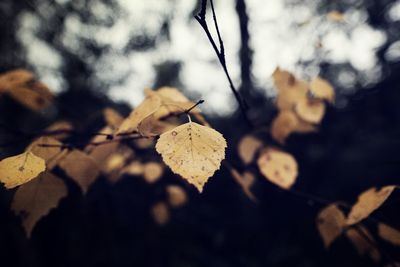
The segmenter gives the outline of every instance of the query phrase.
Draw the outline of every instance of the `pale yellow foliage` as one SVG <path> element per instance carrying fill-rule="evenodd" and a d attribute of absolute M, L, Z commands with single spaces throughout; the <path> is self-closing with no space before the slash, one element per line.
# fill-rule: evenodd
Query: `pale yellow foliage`
<path fill-rule="evenodd" d="M 124 119 L 117 111 L 111 108 L 105 108 L 103 111 L 103 113 L 104 119 L 107 125 L 108 127 L 109 125 L 112 129 L 116 129 L 120 126 Z"/>
<path fill-rule="evenodd" d="M 64 156 L 68 153 L 67 149 L 62 149 L 62 143 L 54 138 L 45 136 L 37 139 L 31 143 L 27 150 L 29 150 L 37 156 L 45 160 L 46 164 L 46 169 L 49 170 L 53 169 Z M 42 145 L 51 145 L 47 147 Z"/>
<path fill-rule="evenodd" d="M 334 102 L 335 94 L 334 88 L 332 86 L 328 81 L 323 79 L 319 77 L 316 77 L 315 79 L 311 81 L 310 86 L 310 91 L 313 96 L 313 97 L 331 102 L 331 103 Z"/>
<path fill-rule="evenodd" d="M 263 145 L 263 143 L 258 139 L 253 136 L 249 135 L 247 135 L 242 138 L 241 139 L 238 145 L 238 152 L 240 157 L 245 164 L 248 164 L 252 162 L 255 156 L 258 151 Z"/>
<path fill-rule="evenodd" d="M 170 167 L 173 172 L 180 175 L 197 188 L 201 192 L 209 177 L 213 175 L 215 171 L 219 169 L 221 161 L 225 158 L 225 149 L 227 145 L 225 140 L 221 134 L 213 129 L 193 122 L 189 122 L 162 134 L 158 140 L 156 146 L 157 152 L 161 154 L 164 162 Z"/>
<path fill-rule="evenodd" d="M 11 208 L 15 213 L 15 214 L 21 216 L 22 224 L 28 237 L 30 237 L 33 229 L 40 219 L 48 214 L 50 210 L 57 207 L 61 199 L 67 195 L 67 187 L 61 179 L 48 172 L 45 172 L 36 179 L 31 181 L 30 182 L 19 187 L 14 196 Z"/>
<path fill-rule="evenodd" d="M 130 175 L 139 176 L 143 174 L 144 170 L 144 166 L 141 162 L 137 161 L 133 161 L 123 168 L 122 173 L 122 174 L 126 174 Z"/>
<path fill-rule="evenodd" d="M 155 183 L 157 181 L 162 177 L 164 170 L 163 165 L 158 162 L 148 162 L 143 165 L 143 174 L 145 181 L 151 184 L 151 183 Z"/>
<path fill-rule="evenodd" d="M 395 188 L 395 186 L 385 186 L 378 190 L 376 188 L 372 188 L 366 191 L 359 195 L 357 202 L 353 205 L 347 219 L 347 224 L 352 225 L 357 223 L 368 217 L 369 215 L 383 204 L 393 191 Z"/>
<path fill-rule="evenodd" d="M 175 185 L 168 185 L 166 189 L 168 202 L 171 207 L 177 208 L 182 206 L 186 204 L 187 202 L 187 195 L 183 188 L 179 186 Z"/>
<path fill-rule="evenodd" d="M 260 171 L 266 179 L 282 188 L 287 189 L 291 188 L 295 182 L 298 174 L 298 166 L 296 161 L 292 155 L 280 150 L 273 148 L 266 148 L 261 154 L 257 161 L 258 166 Z"/>
<path fill-rule="evenodd" d="M 302 98 L 296 103 L 295 110 L 299 117 L 306 122 L 312 123 L 315 124 L 319 124 L 321 121 L 324 115 L 326 110 L 325 105 L 323 101 L 318 99 Z"/>
<path fill-rule="evenodd" d="M 341 235 L 346 225 L 346 220 L 345 216 L 342 211 L 338 208 L 336 204 L 331 204 L 320 211 L 317 217 L 317 227 L 323 241 L 325 248 L 329 248 L 332 243 Z"/>
<path fill-rule="evenodd" d="M 400 246 L 400 231 L 389 226 L 383 223 L 379 223 L 378 226 L 378 233 L 381 238 L 395 245 Z"/>
<path fill-rule="evenodd" d="M 151 209 L 151 214 L 155 222 L 160 225 L 165 225 L 170 219 L 170 212 L 168 206 L 163 202 L 159 202 L 155 204 L 154 204 Z"/>
<path fill-rule="evenodd" d="M 6 158 L 0 161 L 0 182 L 4 183 L 5 187 L 8 189 L 10 189 L 28 182 L 36 177 L 46 169 L 45 160 L 37 156 L 28 150 L 28 151 L 18 155 Z"/>

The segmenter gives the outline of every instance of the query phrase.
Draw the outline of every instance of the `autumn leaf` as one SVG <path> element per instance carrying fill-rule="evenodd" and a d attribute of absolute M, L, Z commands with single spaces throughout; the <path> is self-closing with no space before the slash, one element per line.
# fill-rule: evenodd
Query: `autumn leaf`
<path fill-rule="evenodd" d="M 359 195 L 357 202 L 353 205 L 347 219 L 347 224 L 352 225 L 357 223 L 368 217 L 369 215 L 383 204 L 393 191 L 397 187 L 393 186 L 385 186 L 378 190 L 377 188 L 372 188 L 366 191 Z"/>
<path fill-rule="evenodd" d="M 117 111 L 111 108 L 105 108 L 103 111 L 104 120 L 105 120 L 107 126 L 109 126 L 113 129 L 118 129 L 119 125 L 120 126 L 124 119 Z"/>
<path fill-rule="evenodd" d="M 51 135 L 52 138 L 58 140 L 63 140 L 69 137 L 70 133 L 73 129 L 73 125 L 70 122 L 66 121 L 56 121 L 56 122 L 52 124 L 47 128 L 46 128 L 45 132 L 50 132 L 55 133 Z"/>
<path fill-rule="evenodd" d="M 125 166 L 121 172 L 122 174 L 126 174 L 131 175 L 138 176 L 142 175 L 144 171 L 144 167 L 142 163 L 136 160 L 132 162 L 131 162 L 126 166 Z"/>
<path fill-rule="evenodd" d="M 163 133 L 158 140 L 156 144 L 156 149 L 158 153 L 162 155 L 163 160 L 171 169 L 175 173 L 180 175 L 190 183 L 194 185 L 201 193 L 204 185 L 219 167 L 222 160 L 225 156 L 225 149 L 227 145 L 225 140 L 221 134 L 213 129 L 193 122 L 189 122 L 181 125 L 170 131 Z"/>
<path fill-rule="evenodd" d="M 257 199 L 252 192 L 251 189 L 255 181 L 255 177 L 253 173 L 249 172 L 245 172 L 241 174 L 235 169 L 234 168 L 230 168 L 231 175 L 240 186 L 247 197 L 254 202 L 257 202 Z"/>
<path fill-rule="evenodd" d="M 381 258 L 381 255 L 379 251 L 376 247 L 376 243 L 373 237 L 369 231 L 368 230 L 368 229 L 361 225 L 357 225 L 356 228 L 354 227 L 347 229 L 346 234 L 347 237 L 352 243 L 356 249 L 359 255 L 364 256 L 362 255 L 367 255 L 376 262 L 379 262 Z"/>
<path fill-rule="evenodd" d="M 83 152 L 78 150 L 73 150 L 62 159 L 59 164 L 60 168 L 65 171 L 65 173 L 77 183 L 80 187 L 83 193 L 86 193 L 91 184 L 95 181 L 100 172 L 99 168 L 95 161 L 90 156 Z"/>
<path fill-rule="evenodd" d="M 328 101 L 328 102 L 333 103 L 334 101 L 335 96 L 335 92 L 332 86 L 328 81 L 323 79 L 319 77 L 316 77 L 315 79 L 311 81 L 310 86 L 310 91 L 313 97 L 316 98 Z"/>
<path fill-rule="evenodd" d="M 326 15 L 328 19 L 333 20 L 331 21 L 342 22 L 345 20 L 344 14 L 339 12 L 340 11 L 334 10 L 332 11 L 331 11 Z"/>
<path fill-rule="evenodd" d="M 378 226 L 378 233 L 381 238 L 397 246 L 400 246 L 400 231 L 389 226 L 383 223 L 379 223 Z"/>
<path fill-rule="evenodd" d="M 49 170 L 53 169 L 58 163 L 68 152 L 68 150 L 62 148 L 62 143 L 54 138 L 44 136 L 37 139 L 29 145 L 28 149 L 35 155 L 45 160 L 46 164 L 46 169 Z"/>
<path fill-rule="evenodd" d="M 319 124 L 321 121 L 325 113 L 325 105 L 323 101 L 318 99 L 304 98 L 302 98 L 297 102 L 295 106 L 295 110 L 297 114 L 300 118 L 306 122 L 312 123 L 315 124 Z"/>
<path fill-rule="evenodd" d="M 147 183 L 154 183 L 159 180 L 162 176 L 164 171 L 163 165 L 157 162 L 148 162 L 143 165 L 143 174 L 144 178 Z"/>
<path fill-rule="evenodd" d="M 248 164 L 252 162 L 256 154 L 263 145 L 263 143 L 258 139 L 250 135 L 247 135 L 242 138 L 241 139 L 238 145 L 238 152 L 240 157 L 245 164 Z"/>
<path fill-rule="evenodd" d="M 336 204 L 331 204 L 320 211 L 317 217 L 317 227 L 322 239 L 324 243 L 325 248 L 329 248 L 334 241 L 341 235 L 346 225 L 346 220 L 345 216 L 342 211 L 338 208 Z"/>
<path fill-rule="evenodd" d="M 187 195 L 183 188 L 179 186 L 175 185 L 170 185 L 166 187 L 167 198 L 168 202 L 171 207 L 176 208 L 180 207 L 186 204 L 188 200 L 187 199 Z"/>
<path fill-rule="evenodd" d="M 166 203 L 162 202 L 158 202 L 151 207 L 151 214 L 155 222 L 160 225 L 165 225 L 170 219 L 170 212 L 168 207 Z"/>
<path fill-rule="evenodd" d="M 295 182 L 298 174 L 298 166 L 296 161 L 293 156 L 283 151 L 273 148 L 266 148 L 261 154 L 257 161 L 258 166 L 260 171 L 263 175 L 268 180 L 278 186 L 285 189 L 290 189 Z"/>
<path fill-rule="evenodd" d="M 11 207 L 15 214 L 21 217 L 23 226 L 28 237 L 30 237 L 33 230 L 38 221 L 49 213 L 51 209 L 56 208 L 61 200 L 67 195 L 67 187 L 61 179 L 54 175 L 48 172 L 45 172 L 36 179 L 29 182 L 19 187 L 15 193 Z"/>
<path fill-rule="evenodd" d="M 28 151 L 18 155 L 6 158 L 0 161 L 0 181 L 4 184 L 7 189 L 10 189 L 28 182 L 36 177 L 46 169 L 45 160 L 37 156 L 28 150 Z"/>

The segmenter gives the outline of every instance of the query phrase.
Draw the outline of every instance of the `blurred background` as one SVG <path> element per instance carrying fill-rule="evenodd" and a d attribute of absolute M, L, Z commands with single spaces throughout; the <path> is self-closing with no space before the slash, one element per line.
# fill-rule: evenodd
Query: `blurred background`
<path fill-rule="evenodd" d="M 299 161 L 300 173 L 295 189 L 335 201 L 342 200 L 353 202 L 361 191 L 369 187 L 399 182 L 400 177 L 399 158 L 400 138 L 400 1 L 390 0 L 303 1 L 291 0 L 216 0 L 215 5 L 219 24 L 226 51 L 227 66 L 235 84 L 250 106 L 249 117 L 267 127 L 276 113 L 273 102 L 276 95 L 271 75 L 278 66 L 306 79 L 322 76 L 331 82 L 337 94 L 335 105 L 330 107 L 318 133 L 291 137 L 286 147 Z M 9 210 L 10 193 L 1 190 L 0 253 L 7 266 L 175 266 L 377 266 L 373 262 L 361 256 L 343 239 L 329 251 L 324 249 L 315 228 L 314 219 L 321 207 L 315 202 L 277 190 L 260 178 L 255 188 L 258 204 L 249 201 L 227 172 L 222 170 L 207 185 L 202 195 L 190 190 L 189 205 L 176 213 L 167 226 L 159 227 L 149 219 L 148 206 L 161 189 L 133 181 L 123 181 L 113 187 L 100 180 L 83 200 L 76 187 L 61 206 L 39 225 L 31 240 L 25 239 L 16 219 Z M 200 99 L 206 100 L 201 108 L 216 129 L 224 134 L 231 145 L 227 153 L 235 159 L 235 145 L 246 130 L 237 105 L 215 54 L 203 31 L 193 17 L 199 10 L 199 1 L 193 0 L 17 0 L 2 0 L 0 4 L 0 73 L 20 67 L 29 69 L 56 94 L 63 105 L 72 107 L 80 114 L 69 119 L 77 121 L 94 110 L 117 105 L 124 115 L 144 99 L 143 89 L 174 85 L 195 102 Z M 396 193 L 377 216 L 400 228 L 398 209 L 400 193 Z M 37 119 L 18 120 L 18 115 L 2 110 L 1 117 L 13 122 L 16 127 L 37 123 Z M 398 259 L 399 250 L 384 247 Z M 46 117 L 64 116 L 61 109 Z M 340 18 L 327 15 L 333 11 L 339 12 Z"/>

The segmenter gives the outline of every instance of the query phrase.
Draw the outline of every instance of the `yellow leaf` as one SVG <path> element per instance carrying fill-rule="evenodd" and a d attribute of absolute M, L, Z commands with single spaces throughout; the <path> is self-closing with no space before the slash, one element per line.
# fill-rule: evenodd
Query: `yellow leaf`
<path fill-rule="evenodd" d="M 346 225 L 346 220 L 345 216 L 341 210 L 335 204 L 331 204 L 320 211 L 317 217 L 317 227 L 322 239 L 324 243 L 325 248 L 329 248 L 332 243 L 341 235 Z"/>
<path fill-rule="evenodd" d="M 395 188 L 395 186 L 386 186 L 377 191 L 377 188 L 372 188 L 366 191 L 359 195 L 357 202 L 353 205 L 347 219 L 347 224 L 352 225 L 357 223 L 368 217 L 369 215 L 383 204 L 393 191 Z"/>
<path fill-rule="evenodd" d="M 253 161 L 254 157 L 258 151 L 263 145 L 261 141 L 254 137 L 250 135 L 245 135 L 240 141 L 238 147 L 238 152 L 240 157 L 245 164 L 249 164 Z"/>
<path fill-rule="evenodd" d="M 143 171 L 144 179 L 149 183 L 154 183 L 160 179 L 163 174 L 164 170 L 163 166 L 160 163 L 156 162 L 149 162 L 143 165 Z"/>
<path fill-rule="evenodd" d="M 167 205 L 163 202 L 159 202 L 155 204 L 154 204 L 151 209 L 151 214 L 156 223 L 160 225 L 164 225 L 169 221 L 170 217 L 170 213 Z"/>
<path fill-rule="evenodd" d="M 276 68 L 272 76 L 273 78 L 275 87 L 279 90 L 277 91 L 282 91 L 287 89 L 293 87 L 296 82 L 296 77 L 295 79 L 294 75 L 287 71 L 283 70 L 282 71 L 279 67 L 277 68 Z"/>
<path fill-rule="evenodd" d="M 272 123 L 271 130 L 271 134 L 274 139 L 283 145 L 290 134 L 297 132 L 298 133 L 305 133 L 314 132 L 318 129 L 313 125 L 300 119 L 294 112 L 288 110 L 284 110 L 279 113 Z"/>
<path fill-rule="evenodd" d="M 296 161 L 293 156 L 283 151 L 278 150 L 273 148 L 266 148 L 261 154 L 257 162 L 259 168 L 261 173 L 271 182 L 277 185 L 282 188 L 287 189 L 291 188 L 295 181 L 297 177 L 298 173 L 298 166 Z"/>
<path fill-rule="evenodd" d="M 380 252 L 379 251 L 374 244 L 376 244 L 375 240 L 371 234 L 368 230 L 368 229 L 361 225 L 358 225 L 357 228 L 350 228 L 346 231 L 346 235 L 347 237 L 352 243 L 356 249 L 359 255 L 364 256 L 362 255 L 367 255 L 376 262 L 379 262 L 381 258 Z"/>
<path fill-rule="evenodd" d="M 73 127 L 71 123 L 67 121 L 57 121 L 44 130 L 47 132 L 55 132 L 53 133 L 60 132 L 56 134 L 52 134 L 51 136 L 53 139 L 62 140 L 66 139 L 70 134 L 70 133 L 73 129 Z"/>
<path fill-rule="evenodd" d="M 31 151 L 27 151 L 23 153 L 15 156 L 6 158 L 0 161 L 0 181 L 4 184 L 7 189 L 10 189 L 28 182 L 36 177 L 46 169 L 45 162 L 42 158 L 35 156 Z"/>
<path fill-rule="evenodd" d="M 146 97 L 144 101 L 135 109 L 131 112 L 129 116 L 123 121 L 119 128 L 116 134 L 130 133 L 138 131 L 137 127 L 141 121 L 155 112 L 160 108 L 161 104 L 161 100 L 159 96 L 154 94 Z"/>
<path fill-rule="evenodd" d="M 379 223 L 378 226 L 378 232 L 380 237 L 385 240 L 395 245 L 400 246 L 400 231 L 389 226 L 383 223 Z"/>
<path fill-rule="evenodd" d="M 103 111 L 104 119 L 107 125 L 111 127 L 112 129 L 116 129 L 120 126 L 124 119 L 117 111 L 111 108 L 105 108 Z"/>
<path fill-rule="evenodd" d="M 171 207 L 177 208 L 182 206 L 186 204 L 187 202 L 187 195 L 183 188 L 179 186 L 175 185 L 170 185 L 166 188 L 168 203 L 169 203 Z"/>
<path fill-rule="evenodd" d="M 67 195 L 67 187 L 61 179 L 48 172 L 45 172 L 36 179 L 31 181 L 30 182 L 19 187 L 14 196 L 11 208 L 15 213 L 21 217 L 23 226 L 28 237 L 30 237 L 33 229 L 40 219 L 48 214 L 50 210 L 57 207 L 61 199 Z"/>
<path fill-rule="evenodd" d="M 320 99 L 322 99 L 332 103 L 334 102 L 335 94 L 335 92 L 331 84 L 327 81 L 319 77 L 316 77 L 310 84 L 310 91 L 313 97 Z"/>
<path fill-rule="evenodd" d="M 318 99 L 303 98 L 296 103 L 295 110 L 299 117 L 303 120 L 310 123 L 316 124 L 320 123 L 325 113 L 325 105 L 323 101 Z"/>
<path fill-rule="evenodd" d="M 99 168 L 95 161 L 90 156 L 83 152 L 78 150 L 73 150 L 62 159 L 59 164 L 60 168 L 64 170 L 66 174 L 76 182 L 80 187 L 83 193 L 86 193 L 89 187 L 96 179 L 100 172 Z"/>
<path fill-rule="evenodd" d="M 158 140 L 156 146 L 157 152 L 161 154 L 164 162 L 170 167 L 173 172 L 180 175 L 197 188 L 201 192 L 209 177 L 213 175 L 215 171 L 219 169 L 221 161 L 225 156 L 225 149 L 227 145 L 225 140 L 221 134 L 213 129 L 193 122 L 189 122 L 181 125 L 170 131 L 163 133 Z"/>

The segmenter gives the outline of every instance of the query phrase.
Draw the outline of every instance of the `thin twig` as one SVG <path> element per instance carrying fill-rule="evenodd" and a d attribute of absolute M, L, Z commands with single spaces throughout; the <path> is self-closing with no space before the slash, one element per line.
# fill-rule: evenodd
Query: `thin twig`
<path fill-rule="evenodd" d="M 208 25 L 206 19 L 206 14 L 207 0 L 202 0 L 202 5 L 199 14 L 194 16 L 194 17 L 198 22 L 203 29 L 216 54 L 219 61 L 221 65 L 228 80 L 230 88 L 235 97 L 237 101 L 242 114 L 244 117 L 247 124 L 252 127 L 252 124 L 247 115 L 247 111 L 248 107 L 245 101 L 241 96 L 235 87 L 233 83 L 226 65 L 225 52 L 223 41 L 220 33 L 218 24 L 216 14 L 214 7 L 213 0 L 210 0 L 211 7 L 213 19 L 218 38 L 219 44 L 219 50 L 209 30 Z"/>

